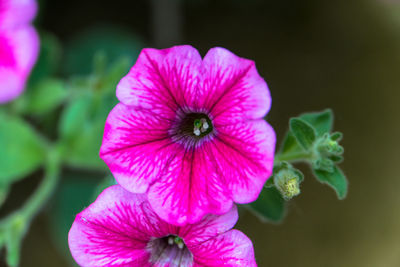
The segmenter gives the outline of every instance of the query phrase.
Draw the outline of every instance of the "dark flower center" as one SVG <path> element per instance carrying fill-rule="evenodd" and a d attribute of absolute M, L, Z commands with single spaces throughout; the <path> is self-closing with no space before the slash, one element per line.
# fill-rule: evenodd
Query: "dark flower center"
<path fill-rule="evenodd" d="M 175 235 L 170 235 L 165 237 L 159 238 L 152 240 L 148 243 L 148 248 L 151 254 L 150 261 L 153 264 L 167 265 L 171 267 L 189 266 L 193 263 L 193 258 L 192 254 L 187 247 L 184 242 L 181 238 Z"/>
<path fill-rule="evenodd" d="M 188 113 L 178 116 L 175 124 L 172 128 L 171 134 L 174 136 L 183 137 L 191 137 L 195 140 L 201 139 L 209 134 L 213 131 L 213 125 L 211 120 L 207 114 L 201 113 Z"/>

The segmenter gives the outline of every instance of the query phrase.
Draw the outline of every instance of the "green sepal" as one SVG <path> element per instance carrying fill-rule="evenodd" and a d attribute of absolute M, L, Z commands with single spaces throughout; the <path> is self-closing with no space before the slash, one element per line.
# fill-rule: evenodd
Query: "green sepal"
<path fill-rule="evenodd" d="M 326 133 L 319 137 L 315 143 L 314 150 L 314 157 L 312 161 L 312 165 L 314 169 L 323 170 L 329 172 L 333 172 L 335 164 L 343 160 L 342 155 L 344 151 L 343 147 L 339 145 L 338 141 L 342 138 L 342 134 L 338 132 L 332 134 Z"/>
<path fill-rule="evenodd" d="M 8 115 L 4 113 L 0 112 L 0 146 L 1 150 L 0 163 L 0 184 L 4 185 L 10 183 L 27 175 L 39 167 L 45 161 L 46 146 L 45 141 L 25 122 L 19 118 Z"/>
<path fill-rule="evenodd" d="M 330 137 L 331 137 L 331 140 L 335 141 L 339 141 L 343 138 L 343 134 L 340 132 L 336 132 L 332 133 Z"/>
<path fill-rule="evenodd" d="M 342 156 L 332 155 L 328 158 L 331 160 L 337 164 L 337 163 L 341 163 L 343 161 L 343 157 Z"/>
<path fill-rule="evenodd" d="M 334 169 L 335 164 L 331 159 L 327 158 L 319 158 L 317 159 L 312 161 L 312 168 L 315 170 L 322 170 L 331 173 L 335 170 Z"/>
<path fill-rule="evenodd" d="M 304 178 L 304 176 L 301 171 L 293 167 L 293 165 L 288 162 L 284 161 L 282 161 L 275 165 L 273 169 L 273 176 L 280 172 L 280 171 L 285 170 L 289 170 L 293 171 L 293 172 L 297 178 L 299 182 L 303 182 Z"/>
<path fill-rule="evenodd" d="M 286 213 L 286 209 L 285 202 L 278 190 L 274 187 L 270 187 L 268 188 L 264 187 L 259 196 L 257 200 L 245 206 L 251 211 L 263 222 L 278 223 L 282 221 Z"/>
<path fill-rule="evenodd" d="M 339 199 L 343 199 L 346 197 L 348 189 L 348 183 L 346 177 L 340 169 L 336 166 L 334 166 L 332 172 L 329 172 L 321 170 L 313 170 L 315 176 L 316 176 L 317 180 L 321 182 L 322 183 L 326 183 L 327 184 L 334 189 Z"/>
<path fill-rule="evenodd" d="M 298 142 L 302 147 L 306 151 L 310 149 L 312 146 L 316 138 L 316 134 L 315 131 L 312 126 L 308 123 L 298 118 L 291 118 L 290 121 L 290 130 Z"/>

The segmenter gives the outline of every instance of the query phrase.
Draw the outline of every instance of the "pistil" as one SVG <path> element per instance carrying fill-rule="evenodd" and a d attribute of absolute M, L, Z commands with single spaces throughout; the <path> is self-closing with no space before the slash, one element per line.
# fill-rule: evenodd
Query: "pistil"
<path fill-rule="evenodd" d="M 193 132 L 196 136 L 200 136 L 201 134 L 206 132 L 209 128 L 209 125 L 206 118 L 200 118 L 202 119 L 198 119 L 194 120 L 194 125 Z"/>

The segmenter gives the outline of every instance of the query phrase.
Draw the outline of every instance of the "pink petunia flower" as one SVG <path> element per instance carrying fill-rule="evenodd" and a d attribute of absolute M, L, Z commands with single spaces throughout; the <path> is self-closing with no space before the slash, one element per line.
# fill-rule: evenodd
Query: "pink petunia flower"
<path fill-rule="evenodd" d="M 27 78 L 37 58 L 39 50 L 39 40 L 36 30 L 29 24 L 36 14 L 37 6 L 35 0 L 0 0 L 0 103 L 5 103 L 19 96 L 24 89 Z"/>
<path fill-rule="evenodd" d="M 198 267 L 202 266 L 213 267 L 225 266 L 230 267 L 250 267 L 257 266 L 251 241 L 240 231 L 232 229 L 238 218 L 236 207 L 234 205 L 225 215 L 207 215 L 200 222 L 181 227 L 170 224 L 164 221 L 153 211 L 144 194 L 135 194 L 127 191 L 117 184 L 104 190 L 94 203 L 77 215 L 69 233 L 69 246 L 73 257 L 79 265 L 87 267 L 96 266 L 137 266 L 144 267 L 148 266 L 161 267 Z"/>
<path fill-rule="evenodd" d="M 272 173 L 275 143 L 275 134 L 270 125 L 263 120 L 270 107 L 271 99 L 266 83 L 259 75 L 253 61 L 240 58 L 223 48 L 212 48 L 202 60 L 197 50 L 190 46 L 178 46 L 167 49 L 144 49 L 133 67 L 117 86 L 117 97 L 121 102 L 111 111 L 106 122 L 100 154 L 121 186 L 134 193 L 147 193 L 149 202 L 160 217 L 169 222 L 178 225 L 198 222 L 206 213 L 221 214 L 230 210 L 233 203 L 248 203 L 256 200 L 265 182 Z"/>

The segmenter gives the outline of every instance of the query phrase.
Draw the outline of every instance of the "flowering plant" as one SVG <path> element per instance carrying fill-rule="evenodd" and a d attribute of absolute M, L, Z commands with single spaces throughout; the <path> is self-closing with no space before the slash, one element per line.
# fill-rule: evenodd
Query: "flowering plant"
<path fill-rule="evenodd" d="M 257 266 L 252 241 L 243 233 L 232 229 L 238 219 L 238 210 L 248 210 L 265 222 L 279 223 L 286 215 L 286 203 L 301 193 L 300 186 L 305 177 L 295 164 L 302 162 L 308 164 L 317 180 L 332 186 L 340 200 L 347 195 L 347 179 L 337 165 L 343 160 L 343 148 L 339 143 L 343 134 L 333 131 L 333 112 L 329 109 L 319 112 L 305 113 L 290 119 L 288 132 L 277 150 L 275 132 L 265 118 L 272 103 L 269 88 L 258 72 L 254 61 L 239 57 L 225 48 L 211 48 L 203 58 L 195 48 L 185 45 L 162 49 L 145 48 L 136 40 L 134 45 L 129 45 L 129 51 L 110 64 L 105 48 L 93 56 L 91 71 L 73 75 L 67 70 L 57 72 L 61 46 L 55 37 L 47 33 L 41 34 L 41 56 L 37 59 L 39 41 L 35 31 L 30 24 L 36 12 L 36 2 L 26 0 L 0 0 L 0 103 L 0 146 L 2 150 L 0 161 L 0 206 L 7 199 L 11 186 L 29 175 L 45 175 L 40 185 L 23 206 L 0 220 L 0 247 L 6 247 L 6 262 L 11 266 L 19 265 L 21 243 L 34 217 L 49 200 L 60 184 L 54 203 L 79 200 L 74 210 L 69 213 L 58 207 L 51 211 L 55 231 L 62 232 L 58 227 L 66 223 L 61 243 L 65 246 L 68 233 L 68 245 L 75 261 L 82 266 Z M 87 184 L 89 190 L 83 192 L 82 174 L 106 179 Z M 134 53 L 139 54 L 133 67 L 129 70 Z M 78 54 L 73 46 L 69 58 L 74 58 Z M 72 179 L 79 182 L 68 191 Z M 101 37 L 107 31 L 99 30 Z M 88 39 L 97 40 L 95 34 Z M 27 80 L 36 61 L 36 66 Z"/>

